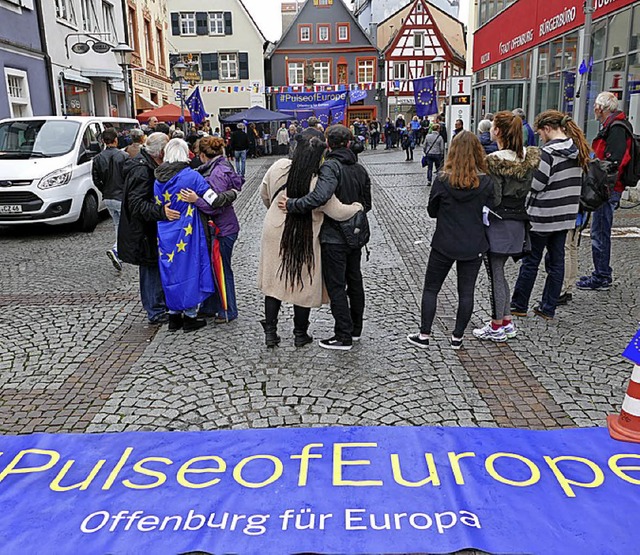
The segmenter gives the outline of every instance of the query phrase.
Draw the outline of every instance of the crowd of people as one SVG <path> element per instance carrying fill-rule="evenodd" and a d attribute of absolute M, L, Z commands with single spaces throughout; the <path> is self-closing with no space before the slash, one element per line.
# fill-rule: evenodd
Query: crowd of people
<path fill-rule="evenodd" d="M 387 149 L 403 146 L 410 161 L 415 147 L 423 144 L 427 183 L 431 185 L 427 211 L 437 221 L 424 279 L 419 332 L 408 335 L 408 342 L 424 349 L 429 346 L 439 292 L 453 264 L 457 268 L 458 309 L 450 346 L 459 349 L 473 312 L 476 280 L 484 262 L 490 282 L 491 321 L 472 332 L 477 339 L 504 342 L 517 336 L 513 316 L 526 316 L 543 255 L 547 274 L 540 301 L 533 308 L 534 315 L 552 320 L 558 306 L 572 300 L 572 287 L 589 290 L 606 290 L 611 286 L 610 241 L 613 214 L 625 185 L 622 178 L 631 155 L 630 127 L 614 93 L 603 92 L 595 100 L 595 115 L 602 127 L 591 147 L 572 117 L 551 109 L 538 115 L 531 128 L 520 110 L 487 114 L 474 134 L 455 122 L 452 138 L 448 138 L 444 118 L 385 121 L 355 121 L 350 128 L 337 124 L 325 129 L 312 117 L 304 130 L 297 122 L 281 124 L 274 138 L 280 158 L 265 173 L 259 191 L 266 208 L 257 281 L 265 299 L 262 324 L 267 347 L 279 345 L 278 318 L 282 302 L 294 304 L 294 345 L 300 348 L 313 340 L 309 332 L 310 310 L 328 302 L 335 322 L 333 335 L 318 342 L 325 349 L 350 350 L 363 333 L 365 293 L 361 269 L 362 250 L 368 239 L 367 213 L 371 208 L 371 181 L 365 168 L 358 161 L 358 153 L 368 146 L 375 150 L 382 135 Z M 149 129 L 130 132 L 131 143 L 123 148 L 114 129 L 103 133 L 106 149 L 93 160 L 93 175 L 116 226 L 116 243 L 107 253 L 117 270 L 125 262 L 139 266 L 141 300 L 151 324 L 169 323 L 169 330 L 194 331 L 206 325 L 206 317 L 222 324 L 238 318 L 232 257 L 240 226 L 232 205 L 245 181 L 245 159 L 251 154 L 255 126 L 238 124 L 234 131 L 186 134 L 157 122 L 149 122 Z M 615 171 L 610 199 L 590 215 L 594 272 L 577 280 L 576 257 L 577 237 L 586 217 L 579 205 L 583 178 L 593 156 L 614 163 Z M 509 283 L 505 269 L 512 259 L 521 263 L 515 284 Z M 536 130 L 543 146 L 534 146 Z"/>

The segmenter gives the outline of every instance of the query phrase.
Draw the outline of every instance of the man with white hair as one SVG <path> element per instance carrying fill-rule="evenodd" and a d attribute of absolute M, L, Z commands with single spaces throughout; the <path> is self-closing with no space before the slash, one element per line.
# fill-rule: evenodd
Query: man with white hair
<path fill-rule="evenodd" d="M 618 99 L 616 95 L 610 92 L 602 92 L 597 96 L 594 106 L 595 119 L 601 123 L 601 129 L 591 145 L 597 159 L 613 162 L 617 167 L 617 179 L 609 200 L 592 213 L 591 233 L 592 253 L 594 269 L 591 275 L 581 277 L 576 284 L 577 288 L 583 290 L 607 290 L 611 287 L 613 279 L 610 263 L 611 247 L 611 234 L 614 212 L 618 208 L 621 195 L 625 187 L 621 180 L 624 171 L 631 158 L 630 154 L 632 135 L 632 128 L 625 114 L 618 110 Z"/>

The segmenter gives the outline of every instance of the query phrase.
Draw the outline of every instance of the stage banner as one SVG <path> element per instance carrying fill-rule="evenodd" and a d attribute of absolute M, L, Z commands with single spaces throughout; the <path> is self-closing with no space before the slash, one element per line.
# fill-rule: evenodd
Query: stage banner
<path fill-rule="evenodd" d="M 640 445 L 613 441 L 603 428 L 545 431 L 466 428 L 344 428 L 288 429 L 234 431 L 7 436 L 0 437 L 0 543 L 3 553 L 74 554 L 82 553 L 171 554 L 191 552 L 267 554 L 298 553 L 446 553 L 470 547 L 494 553 L 526 553 L 599 555 L 638 553 L 637 521 L 640 508 Z"/>
<path fill-rule="evenodd" d="M 302 122 L 306 122 L 309 116 L 302 118 L 298 117 L 302 113 L 307 113 L 311 112 L 325 127 L 331 123 L 340 123 L 343 121 L 347 103 L 348 91 L 336 92 L 289 93 L 281 93 L 276 95 L 277 110 L 286 113 L 291 114 Z"/>

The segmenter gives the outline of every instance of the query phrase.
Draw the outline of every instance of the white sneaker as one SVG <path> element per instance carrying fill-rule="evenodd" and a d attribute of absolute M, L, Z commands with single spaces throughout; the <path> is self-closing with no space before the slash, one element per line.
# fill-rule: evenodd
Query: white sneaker
<path fill-rule="evenodd" d="M 508 339 L 512 339 L 516 337 L 517 335 L 517 330 L 515 324 L 511 322 L 502 328 L 504 331 L 507 338 Z"/>
<path fill-rule="evenodd" d="M 496 330 L 493 329 L 491 323 L 487 323 L 484 327 L 477 329 L 473 329 L 473 335 L 477 338 L 483 340 L 489 340 L 497 342 L 503 342 L 507 340 L 507 336 L 503 327 Z"/>

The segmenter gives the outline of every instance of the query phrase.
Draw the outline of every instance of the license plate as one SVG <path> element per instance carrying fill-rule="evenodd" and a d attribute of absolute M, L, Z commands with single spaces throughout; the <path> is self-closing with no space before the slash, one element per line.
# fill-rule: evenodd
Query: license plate
<path fill-rule="evenodd" d="M 21 213 L 22 211 L 22 206 L 20 205 L 0 205 L 0 213 Z"/>

